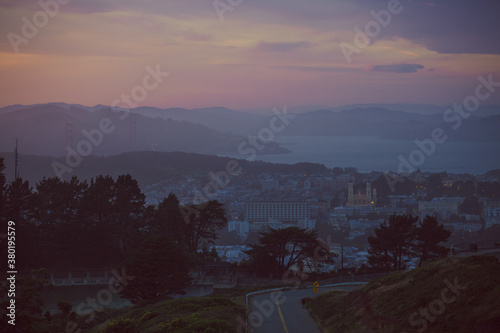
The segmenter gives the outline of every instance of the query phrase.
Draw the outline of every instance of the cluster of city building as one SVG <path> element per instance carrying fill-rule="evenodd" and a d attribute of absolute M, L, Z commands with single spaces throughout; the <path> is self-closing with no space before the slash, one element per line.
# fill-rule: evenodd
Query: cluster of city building
<path fill-rule="evenodd" d="M 466 198 L 462 197 L 438 197 L 425 201 L 425 177 L 419 170 L 410 176 L 416 187 L 415 193 L 408 195 L 387 195 L 383 198 L 384 204 L 379 204 L 379 196 L 373 182 L 383 174 L 375 172 L 368 174 L 351 173 L 303 174 L 248 174 L 214 192 L 208 199 L 215 199 L 225 204 L 228 218 L 227 232 L 235 232 L 241 239 L 241 245 L 227 246 L 216 246 L 219 256 L 229 262 L 239 262 L 246 257 L 243 251 L 248 249 L 244 244 L 249 234 L 272 228 L 300 227 L 312 230 L 319 224 L 327 224 L 334 230 L 342 230 L 348 233 L 347 239 L 354 239 L 363 235 L 377 227 L 392 214 L 411 214 L 415 216 L 438 215 L 441 223 L 457 232 L 471 232 L 500 223 L 500 199 L 489 198 L 481 199 L 483 205 L 481 214 L 461 214 L 459 208 Z M 198 177 L 171 179 L 147 187 L 143 189 L 150 204 L 156 204 L 170 193 L 175 193 L 182 204 L 192 204 L 206 182 L 206 177 Z M 366 248 L 348 247 L 344 249 L 344 264 L 359 266 L 368 262 Z M 443 178 L 443 186 L 453 186 L 460 176 L 451 175 Z M 341 252 L 341 244 L 331 244 L 332 251 Z"/>

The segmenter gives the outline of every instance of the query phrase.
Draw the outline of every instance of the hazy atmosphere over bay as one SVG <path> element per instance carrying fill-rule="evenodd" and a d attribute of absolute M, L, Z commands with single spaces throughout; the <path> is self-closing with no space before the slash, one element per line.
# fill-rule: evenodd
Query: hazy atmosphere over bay
<path fill-rule="evenodd" d="M 0 251 L 2 267 L 0 332 L 82 332 L 86 333 L 187 332 L 499 332 L 500 319 L 500 2 L 487 0 L 315 0 L 307 1 L 287 0 L 0 0 Z"/>

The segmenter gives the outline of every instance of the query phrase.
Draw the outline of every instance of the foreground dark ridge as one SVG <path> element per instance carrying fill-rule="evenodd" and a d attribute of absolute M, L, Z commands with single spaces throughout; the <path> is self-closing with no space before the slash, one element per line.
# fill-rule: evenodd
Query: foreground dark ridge
<path fill-rule="evenodd" d="M 386 277 L 374 281 L 352 292 L 334 291 L 309 300 L 312 315 L 323 332 L 385 332 L 389 333 L 412 332 L 471 332 L 492 333 L 497 332 L 500 325 L 500 266 L 497 258 L 489 256 L 475 256 L 466 258 L 450 257 L 446 259 L 429 263 L 422 267 L 410 272 L 396 272 Z"/>

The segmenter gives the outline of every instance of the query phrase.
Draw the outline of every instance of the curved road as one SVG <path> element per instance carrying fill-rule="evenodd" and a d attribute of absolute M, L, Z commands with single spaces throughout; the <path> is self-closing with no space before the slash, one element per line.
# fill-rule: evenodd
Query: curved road
<path fill-rule="evenodd" d="M 305 332 L 312 333 L 320 333 L 315 321 L 309 316 L 308 310 L 302 308 L 301 299 L 305 297 L 310 297 L 319 295 L 330 290 L 352 290 L 360 286 L 358 285 L 351 285 L 347 286 L 320 287 L 317 294 L 312 288 L 302 289 L 275 291 L 254 295 L 249 298 L 249 314 L 248 318 L 249 332 L 270 332 L 301 333 Z"/>

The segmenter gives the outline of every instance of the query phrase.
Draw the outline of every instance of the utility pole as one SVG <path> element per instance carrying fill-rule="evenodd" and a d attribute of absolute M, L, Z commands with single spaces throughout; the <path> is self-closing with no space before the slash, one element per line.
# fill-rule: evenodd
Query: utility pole
<path fill-rule="evenodd" d="M 343 276 L 343 268 L 344 264 L 343 259 L 343 245 L 341 245 L 341 276 Z"/>
<path fill-rule="evenodd" d="M 19 163 L 18 146 L 18 138 L 16 138 L 15 153 L 15 179 L 16 181 L 19 177 Z"/>

